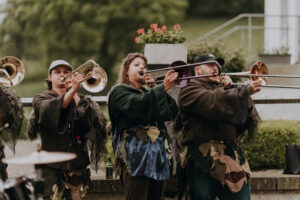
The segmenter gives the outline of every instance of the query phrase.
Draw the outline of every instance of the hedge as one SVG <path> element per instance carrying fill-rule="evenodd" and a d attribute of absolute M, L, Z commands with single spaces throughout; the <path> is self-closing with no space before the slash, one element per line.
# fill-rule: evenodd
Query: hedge
<path fill-rule="evenodd" d="M 240 143 L 248 159 L 250 166 L 252 170 L 271 169 L 283 169 L 285 162 L 285 145 L 290 144 L 299 143 L 299 122 L 295 121 L 267 121 L 262 124 L 259 128 L 254 141 L 249 142 L 245 136 L 241 138 Z"/>

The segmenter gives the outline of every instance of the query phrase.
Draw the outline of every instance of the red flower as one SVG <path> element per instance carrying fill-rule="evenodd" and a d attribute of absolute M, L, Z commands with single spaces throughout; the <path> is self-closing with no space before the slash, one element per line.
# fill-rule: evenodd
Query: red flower
<path fill-rule="evenodd" d="M 150 24 L 150 28 L 154 29 L 158 28 L 158 24 Z"/>
<path fill-rule="evenodd" d="M 173 26 L 173 30 L 181 30 L 181 28 L 180 24 L 176 24 Z"/>
<path fill-rule="evenodd" d="M 168 29 L 166 25 L 162 25 L 161 27 L 156 23 L 150 24 L 150 27 L 146 28 L 147 29 L 141 28 L 137 29 L 137 35 L 134 39 L 134 42 L 138 44 L 144 45 L 148 43 L 171 43 L 169 44 L 183 43 L 186 39 L 181 28 L 180 24 L 175 24 L 172 29 Z"/>
<path fill-rule="evenodd" d="M 139 37 L 135 37 L 134 41 L 136 41 L 134 42 L 138 44 L 140 39 Z"/>
<path fill-rule="evenodd" d="M 162 31 L 165 32 L 167 31 L 167 28 L 164 24 L 161 28 Z"/>
<path fill-rule="evenodd" d="M 137 30 L 137 34 L 140 35 L 144 33 L 144 29 L 142 28 L 141 28 Z"/>
<path fill-rule="evenodd" d="M 162 33 L 162 30 L 160 28 L 156 28 L 155 27 L 154 32 L 158 33 Z"/>

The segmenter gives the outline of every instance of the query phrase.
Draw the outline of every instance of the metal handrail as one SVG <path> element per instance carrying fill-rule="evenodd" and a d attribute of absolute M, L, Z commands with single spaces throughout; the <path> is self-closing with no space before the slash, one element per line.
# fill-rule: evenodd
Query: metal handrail
<path fill-rule="evenodd" d="M 218 41 L 227 37 L 238 31 L 245 30 L 249 29 L 248 28 L 248 26 L 235 26 L 235 27 L 225 32 L 218 37 L 217 36 L 216 41 Z M 252 30 L 263 30 L 264 28 L 264 26 L 252 26 Z"/>
<path fill-rule="evenodd" d="M 190 43 L 192 43 L 199 42 L 216 33 L 240 20 L 247 17 L 248 18 L 259 17 L 263 17 L 266 15 L 262 14 L 255 14 L 243 13 L 245 14 L 241 14 L 229 20 L 222 24 L 223 25 L 218 26 L 205 34 L 204 35 L 199 37 Z"/>
<path fill-rule="evenodd" d="M 213 38 L 215 39 L 209 41 L 212 42 L 217 42 L 222 39 L 223 39 L 240 30 L 247 30 L 248 32 L 248 59 L 248 63 L 251 63 L 252 49 L 252 44 L 253 40 L 252 35 L 252 31 L 255 30 L 277 29 L 279 28 L 282 29 L 289 31 L 291 27 L 271 27 L 259 26 L 253 25 L 253 18 L 277 17 L 298 17 L 299 19 L 299 16 L 293 15 L 267 15 L 259 13 L 244 13 L 235 17 L 216 27 L 205 34 L 189 42 L 187 42 L 187 45 L 194 46 L 192 45 L 198 44 L 205 40 L 209 38 Z M 227 28 L 240 20 L 245 19 L 243 18 L 248 18 L 247 24 L 246 26 L 242 26 L 238 25 L 230 29 L 223 33 L 221 32 L 226 28 Z M 216 34 L 221 33 L 218 35 Z"/>

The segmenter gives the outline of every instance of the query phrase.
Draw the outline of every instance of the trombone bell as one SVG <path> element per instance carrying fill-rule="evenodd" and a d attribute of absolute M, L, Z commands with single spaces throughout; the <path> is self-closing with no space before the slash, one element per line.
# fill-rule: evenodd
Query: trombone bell
<path fill-rule="evenodd" d="M 176 82 L 176 87 L 179 88 L 185 87 L 189 81 L 190 80 L 184 78 L 187 77 L 191 76 L 191 69 L 188 67 L 175 68 L 178 66 L 183 66 L 187 64 L 183 61 L 179 60 L 177 61 L 175 61 L 168 67 L 173 68 L 174 68 L 175 71 L 178 72 L 178 78 L 177 76 L 178 80 Z"/>
<path fill-rule="evenodd" d="M 251 74 L 256 75 L 260 74 L 259 75 L 263 74 L 261 75 L 268 75 L 268 69 L 266 65 L 262 62 L 258 61 L 259 62 L 254 63 L 251 68 L 250 73 Z M 251 76 L 250 74 L 250 79 L 253 80 L 262 79 L 265 85 L 268 80 L 268 78 L 267 77 Z"/>
<path fill-rule="evenodd" d="M 68 77 L 72 76 L 72 74 L 76 72 L 80 73 L 83 77 L 83 79 L 81 83 L 84 88 L 85 89 L 90 92 L 95 93 L 99 92 L 104 89 L 107 83 L 107 75 L 104 69 L 99 66 L 94 60 L 91 59 L 89 60 L 74 70 L 68 75 L 61 80 L 61 81 L 65 81 Z"/>
<path fill-rule="evenodd" d="M 107 75 L 104 69 L 96 64 L 95 66 L 89 66 L 84 69 L 82 74 L 85 80 L 82 83 L 83 88 L 88 91 L 92 93 L 96 93 L 101 91 L 106 87 L 107 83 Z"/>
<path fill-rule="evenodd" d="M 22 62 L 17 58 L 13 56 L 7 56 L 0 59 L 0 85 L 2 85 L 6 87 L 10 87 L 15 86 L 21 82 L 24 78 L 25 74 L 25 68 Z"/>

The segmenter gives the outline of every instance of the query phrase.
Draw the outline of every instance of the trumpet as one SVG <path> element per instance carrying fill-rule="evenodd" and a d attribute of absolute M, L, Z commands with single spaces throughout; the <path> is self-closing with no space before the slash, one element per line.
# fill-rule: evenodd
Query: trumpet
<path fill-rule="evenodd" d="M 15 86 L 20 83 L 24 79 L 25 73 L 25 69 L 24 65 L 21 61 L 21 60 L 13 56 L 7 56 L 0 59 L 0 85 L 2 85 L 6 87 L 10 87 Z"/>
<path fill-rule="evenodd" d="M 92 93 L 96 93 L 101 91 L 106 87 L 107 83 L 107 74 L 104 69 L 97 64 L 94 60 L 91 59 L 86 62 L 73 71 L 68 75 L 64 77 L 62 77 L 61 81 L 66 81 L 66 79 L 72 76 L 75 72 L 79 72 L 83 75 L 83 79 L 81 83 L 84 89 Z"/>

